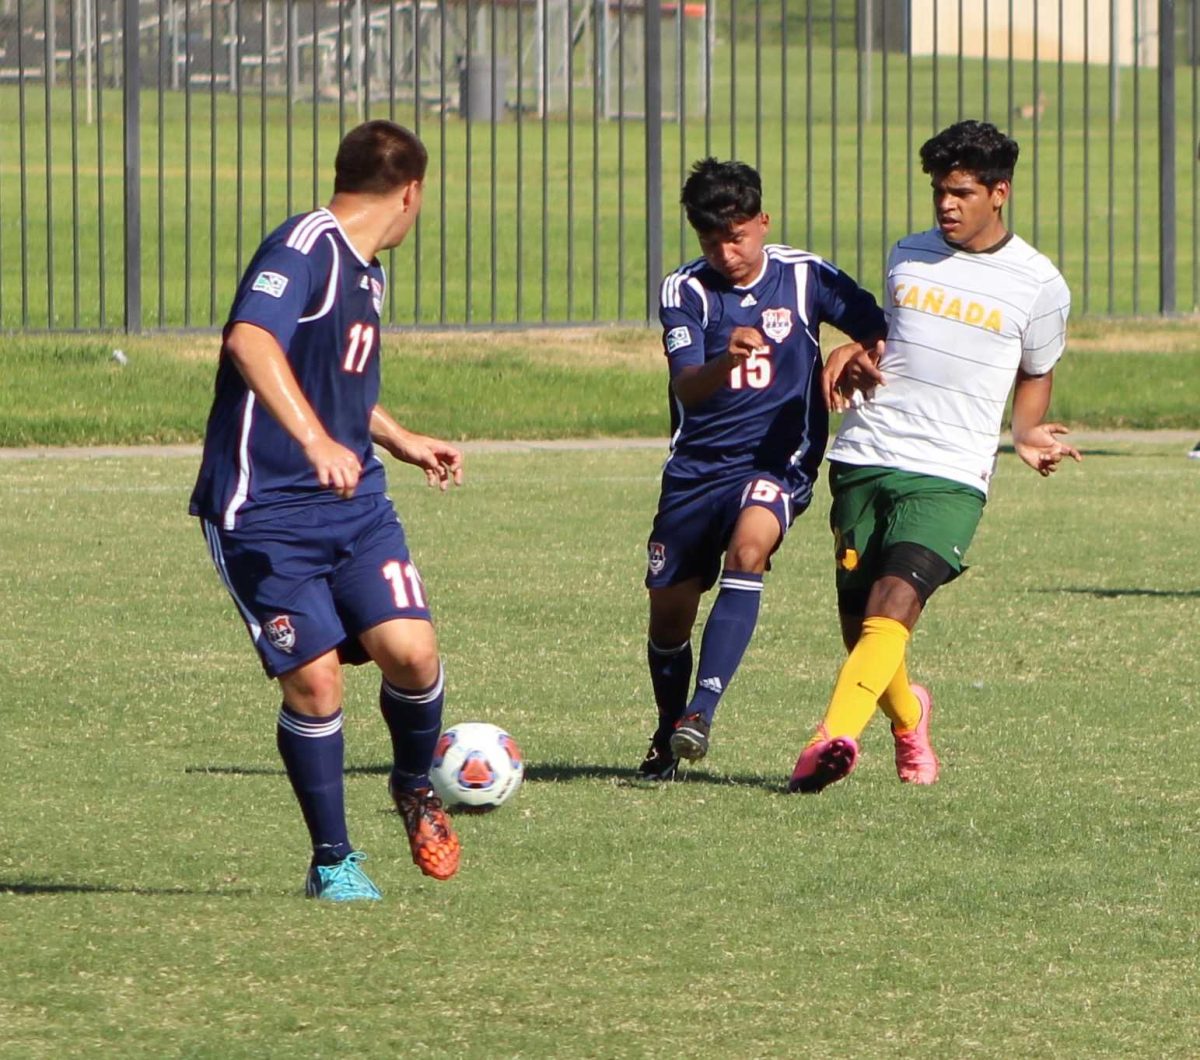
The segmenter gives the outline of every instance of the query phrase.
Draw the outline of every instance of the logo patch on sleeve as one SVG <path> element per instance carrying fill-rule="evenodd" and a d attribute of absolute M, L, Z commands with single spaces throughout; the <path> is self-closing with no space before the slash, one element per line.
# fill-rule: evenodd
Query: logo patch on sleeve
<path fill-rule="evenodd" d="M 671 329 L 665 336 L 665 345 L 667 354 L 672 353 L 678 349 L 691 344 L 692 341 L 690 333 L 690 329 L 686 326 L 680 326 Z"/>
<path fill-rule="evenodd" d="M 255 279 L 250 290 L 257 292 L 263 292 L 277 299 L 282 296 L 289 282 L 289 278 L 273 271 L 262 271 Z"/>

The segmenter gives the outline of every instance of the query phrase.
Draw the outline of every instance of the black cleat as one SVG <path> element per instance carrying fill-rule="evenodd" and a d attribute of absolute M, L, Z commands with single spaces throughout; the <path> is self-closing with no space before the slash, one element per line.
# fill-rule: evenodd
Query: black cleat
<path fill-rule="evenodd" d="M 678 766 L 678 759 L 672 754 L 668 745 L 652 741 L 643 760 L 637 769 L 637 774 L 640 779 L 652 781 L 669 781 L 674 780 Z"/>
<path fill-rule="evenodd" d="M 678 722 L 670 738 L 670 750 L 676 757 L 695 761 L 704 758 L 709 748 L 710 723 L 699 712 L 686 716 Z"/>

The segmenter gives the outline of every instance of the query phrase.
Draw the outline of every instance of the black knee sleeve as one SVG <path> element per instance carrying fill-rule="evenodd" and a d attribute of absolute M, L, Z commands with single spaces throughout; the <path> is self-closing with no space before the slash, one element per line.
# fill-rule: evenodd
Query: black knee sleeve
<path fill-rule="evenodd" d="M 944 558 L 924 546 L 910 542 L 901 542 L 889 550 L 884 557 L 879 572 L 879 577 L 894 576 L 910 585 L 918 594 L 922 607 L 938 587 L 954 579 L 960 572 L 954 569 Z"/>

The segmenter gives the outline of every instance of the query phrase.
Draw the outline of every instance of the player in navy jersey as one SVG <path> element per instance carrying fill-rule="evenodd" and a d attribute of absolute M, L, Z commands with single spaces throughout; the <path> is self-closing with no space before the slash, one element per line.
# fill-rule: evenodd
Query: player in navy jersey
<path fill-rule="evenodd" d="M 277 678 L 284 697 L 277 721 L 277 745 L 312 839 L 313 853 L 306 880 L 307 895 L 337 902 L 381 897 L 360 866 L 364 856 L 349 843 L 344 807 L 341 663 L 374 661 L 383 673 L 379 701 L 395 752 L 388 788 L 406 827 L 413 859 L 425 874 L 444 880 L 458 869 L 459 844 L 428 777 L 442 721 L 443 675 L 425 589 L 386 489 L 384 468 L 373 446 L 422 469 L 432 486 L 462 482 L 462 455 L 450 444 L 403 429 L 380 405 L 380 315 L 386 278 L 375 254 L 402 242 L 419 213 L 428 154 L 416 135 L 389 121 L 370 121 L 347 133 L 337 151 L 333 197 L 327 207 L 289 219 L 263 241 L 239 285 L 226 325 L 199 475 L 189 507 L 200 519 L 212 558 L 248 629 L 268 677 Z"/>
<path fill-rule="evenodd" d="M 681 758 L 701 759 L 707 752 L 714 713 L 743 656 L 757 622 L 764 572 L 795 517 L 807 508 L 828 437 L 828 416 L 821 389 L 820 324 L 830 322 L 857 341 L 871 344 L 884 334 L 884 317 L 875 300 L 844 273 L 815 255 L 785 246 L 765 244 L 770 220 L 762 210 L 760 176 L 745 163 L 707 158 L 695 164 L 683 187 L 682 202 L 704 255 L 669 275 L 662 284 L 660 314 L 671 383 L 672 440 L 657 512 L 649 538 L 646 583 L 649 593 L 648 661 L 659 721 L 638 774 L 648 779 L 671 779 Z M 693 694 L 688 698 L 693 666 L 690 639 L 701 597 L 719 578 L 719 590 L 704 629 Z"/>

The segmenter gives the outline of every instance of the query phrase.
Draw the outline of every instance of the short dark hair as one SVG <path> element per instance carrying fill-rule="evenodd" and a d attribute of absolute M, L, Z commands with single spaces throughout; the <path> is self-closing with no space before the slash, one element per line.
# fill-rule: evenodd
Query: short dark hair
<path fill-rule="evenodd" d="M 411 182 L 424 180 L 428 159 L 427 150 L 418 137 L 406 128 L 388 120 L 372 120 L 359 125 L 347 133 L 339 146 L 335 161 L 334 191 L 383 195 Z"/>
<path fill-rule="evenodd" d="M 738 161 L 719 161 L 712 156 L 695 162 L 683 187 L 681 200 L 690 224 L 699 233 L 727 230 L 732 225 L 758 216 L 761 212 L 762 191 L 761 178 L 753 167 Z"/>
<path fill-rule="evenodd" d="M 1019 143 L 1004 134 L 993 124 L 974 120 L 964 120 L 948 127 L 924 143 L 919 152 L 924 172 L 938 177 L 957 169 L 971 174 L 980 182 L 990 188 L 1002 180 L 1011 183 L 1019 153 Z"/>

